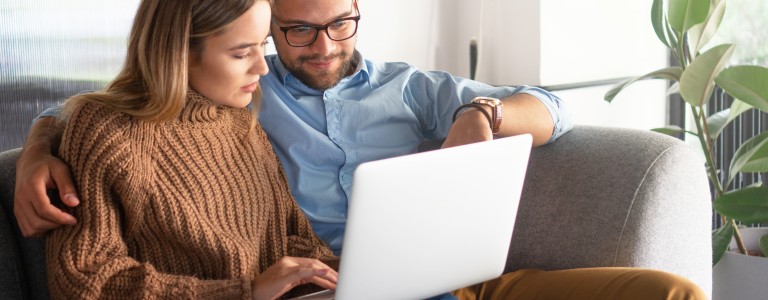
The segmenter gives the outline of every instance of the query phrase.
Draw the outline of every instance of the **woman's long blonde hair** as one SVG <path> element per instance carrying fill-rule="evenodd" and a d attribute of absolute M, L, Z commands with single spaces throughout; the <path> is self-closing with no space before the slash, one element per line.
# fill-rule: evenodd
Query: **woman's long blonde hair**
<path fill-rule="evenodd" d="M 257 0 L 142 0 L 138 8 L 131 30 L 125 63 L 116 78 L 100 91 L 75 96 L 68 99 L 64 106 L 62 117 L 66 120 L 76 108 L 85 103 L 94 102 L 145 121 L 164 121 L 174 119 L 185 105 L 188 86 L 188 74 L 190 53 L 202 54 L 205 38 L 219 32 L 227 25 L 245 13 Z"/>

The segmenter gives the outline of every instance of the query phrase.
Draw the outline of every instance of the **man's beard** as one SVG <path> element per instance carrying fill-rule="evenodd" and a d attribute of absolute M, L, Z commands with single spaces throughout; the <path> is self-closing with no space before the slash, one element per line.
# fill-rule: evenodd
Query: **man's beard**
<path fill-rule="evenodd" d="M 311 74 L 302 68 L 302 64 L 308 61 L 323 58 L 322 56 L 321 55 L 301 56 L 294 62 L 289 63 L 283 62 L 285 66 L 290 72 L 294 76 L 307 86 L 316 90 L 324 91 L 337 85 L 349 72 L 352 68 L 352 57 L 347 52 L 343 51 L 338 54 L 332 55 L 324 58 L 325 59 L 333 59 L 337 58 L 341 61 L 339 68 L 335 71 L 323 71 L 316 75 Z"/>

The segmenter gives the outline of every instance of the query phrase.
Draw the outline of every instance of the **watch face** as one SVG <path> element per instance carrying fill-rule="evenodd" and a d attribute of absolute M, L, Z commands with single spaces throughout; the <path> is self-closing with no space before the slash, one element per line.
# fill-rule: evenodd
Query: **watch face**
<path fill-rule="evenodd" d="M 502 109 L 503 103 L 499 99 L 488 97 L 476 97 L 470 102 L 479 104 L 486 105 L 490 107 L 492 116 L 489 120 L 491 122 L 490 126 L 493 134 L 495 134 L 499 132 L 502 119 Z"/>
<path fill-rule="evenodd" d="M 485 104 L 493 106 L 498 106 L 503 105 L 501 101 L 499 99 L 488 97 L 477 97 L 472 100 L 472 102 Z"/>

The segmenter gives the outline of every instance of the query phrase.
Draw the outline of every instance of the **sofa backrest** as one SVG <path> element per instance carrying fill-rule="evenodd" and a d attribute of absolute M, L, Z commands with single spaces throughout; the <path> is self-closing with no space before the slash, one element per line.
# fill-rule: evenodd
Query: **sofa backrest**
<path fill-rule="evenodd" d="M 0 82 L 0 119 L 4 120 L 0 124 L 0 151 L 4 151 L 17 148 L 22 146 L 34 118 L 41 112 L 49 107 L 54 106 L 73 95 L 85 91 L 98 89 L 104 86 L 104 82 L 69 80 L 62 80 L 50 78 L 34 77 L 27 77 L 23 78 L 16 78 L 8 82 Z"/>

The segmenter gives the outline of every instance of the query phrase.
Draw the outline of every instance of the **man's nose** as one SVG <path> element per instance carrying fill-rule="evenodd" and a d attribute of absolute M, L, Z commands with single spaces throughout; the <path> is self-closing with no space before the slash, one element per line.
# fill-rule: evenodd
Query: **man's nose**
<path fill-rule="evenodd" d="M 327 31 L 324 30 L 319 32 L 316 40 L 309 46 L 314 53 L 318 53 L 324 56 L 332 54 L 336 47 L 337 42 L 329 38 Z"/>

